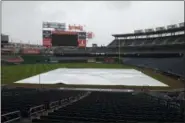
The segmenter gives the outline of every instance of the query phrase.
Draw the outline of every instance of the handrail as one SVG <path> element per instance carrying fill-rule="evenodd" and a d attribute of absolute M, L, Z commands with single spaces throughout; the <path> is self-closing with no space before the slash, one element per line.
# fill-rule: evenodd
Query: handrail
<path fill-rule="evenodd" d="M 67 100 L 68 99 L 63 99 L 61 100 L 60 101 L 60 106 L 63 102 L 64 104 Z"/>
<path fill-rule="evenodd" d="M 75 102 L 84 98 L 90 94 L 92 93 L 89 91 L 80 96 L 79 94 L 77 97 L 73 98 L 73 100 L 63 99 L 66 100 L 66 103 L 60 105 L 62 106 L 59 108 L 62 108 Z M 78 97 L 79 96 L 81 97 Z M 62 100 L 61 99 L 61 101 L 62 101 Z"/>
<path fill-rule="evenodd" d="M 15 111 L 11 112 L 1 115 L 1 117 L 5 117 L 6 119 L 6 115 L 7 116 L 15 114 L 18 114 L 18 116 L 12 119 L 7 119 L 7 121 L 2 121 L 2 123 L 9 123 L 15 121 L 19 119 L 21 119 L 20 112 L 21 111 Z M 8 116 L 8 118 L 9 118 L 9 117 Z"/>
<path fill-rule="evenodd" d="M 49 108 L 53 108 L 59 106 L 59 101 L 54 101 L 49 104 Z"/>
<path fill-rule="evenodd" d="M 37 106 L 31 107 L 30 110 L 43 106 L 44 105 L 39 105 Z"/>
<path fill-rule="evenodd" d="M 69 99 L 65 99 L 51 102 L 50 104 L 49 102 L 49 107 L 50 109 L 54 108 L 53 109 L 58 107 L 62 108 L 60 107 L 64 107 L 70 104 L 71 103 L 75 102 L 89 95 L 92 92 L 88 92 L 86 93 L 77 95 L 76 97 L 70 97 Z M 8 123 L 21 119 L 21 115 L 20 111 L 13 111 L 15 112 L 11 112 L 1 115 L 2 120 L 4 117 L 4 121 L 1 122 L 6 123 Z M 40 113 L 44 113 L 42 112 L 46 111 L 45 106 L 43 103 L 42 105 L 38 105 L 30 108 L 28 114 L 29 112 L 29 116 L 32 117 L 36 114 L 36 115 Z M 9 117 L 5 117 L 10 115 L 17 114 L 15 113 L 19 114 L 16 117 L 16 115 L 13 117 L 11 117 L 13 119 L 8 119 Z M 65 104 L 62 104 L 63 103 Z"/>
<path fill-rule="evenodd" d="M 30 116 L 34 114 L 38 114 L 37 113 L 45 111 L 44 105 L 37 105 L 39 106 L 31 107 L 29 111 L 30 115 Z M 35 108 L 36 111 L 32 112 Z"/>
<path fill-rule="evenodd" d="M 21 112 L 17 110 L 17 111 L 10 112 L 2 115 L 0 116 L 3 116 L 16 113 L 16 112 L 20 112 L 19 113 Z"/>

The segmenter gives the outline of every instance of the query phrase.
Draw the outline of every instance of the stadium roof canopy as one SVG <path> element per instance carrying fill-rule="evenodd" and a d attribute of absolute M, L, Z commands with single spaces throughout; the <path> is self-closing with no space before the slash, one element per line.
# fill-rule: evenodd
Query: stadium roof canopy
<path fill-rule="evenodd" d="M 138 33 L 134 33 L 120 34 L 114 34 L 111 36 L 118 37 L 123 37 L 138 36 L 144 36 L 157 34 L 168 33 L 172 33 L 180 31 L 184 31 L 185 30 L 184 27 L 180 27 L 171 29 L 157 31 L 151 32 L 146 32 Z"/>

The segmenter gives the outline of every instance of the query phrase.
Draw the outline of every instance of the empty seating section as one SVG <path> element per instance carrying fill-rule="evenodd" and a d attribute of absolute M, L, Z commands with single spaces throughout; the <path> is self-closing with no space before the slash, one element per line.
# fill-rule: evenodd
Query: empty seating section
<path fill-rule="evenodd" d="M 161 71 L 162 71 L 178 75 L 184 77 L 185 77 L 185 57 L 176 57 L 178 58 L 174 57 L 176 58 L 125 58 L 123 59 L 123 63 L 137 66 L 146 67 L 160 70 Z"/>
<path fill-rule="evenodd" d="M 143 45 L 153 45 L 153 40 L 154 42 L 155 38 L 148 38 L 147 40 L 143 40 L 142 46 Z"/>
<path fill-rule="evenodd" d="M 70 104 L 52 112 L 48 113 L 48 115 L 43 115 L 38 119 L 32 119 L 32 122 L 37 123 L 50 123 L 54 122 L 65 123 L 108 123 L 106 122 L 113 123 L 126 123 L 127 121 L 147 122 L 183 122 L 183 118 L 182 111 L 179 106 L 172 106 L 168 100 L 156 98 L 144 93 L 140 93 L 134 94 L 131 92 L 105 92 L 93 91 L 93 92 L 69 90 L 42 90 L 27 88 L 2 88 L 1 93 L 2 91 L 1 113 L 4 114 L 15 111 L 20 111 L 22 117 L 26 117 L 29 116 L 29 112 L 28 112 L 31 107 L 37 106 L 43 104 L 45 105 L 47 110 L 48 103 L 55 101 L 66 99 L 70 99 L 84 95 L 87 95 L 77 101 Z M 13 118 L 19 118 L 19 112 L 10 116 Z M 167 103 L 162 103 L 165 101 Z"/>
<path fill-rule="evenodd" d="M 163 45 L 165 40 L 166 40 L 166 37 L 158 37 L 160 38 L 155 38 L 157 39 L 153 40 L 153 45 Z"/>
<path fill-rule="evenodd" d="M 156 37 L 144 38 L 128 39 L 122 39 L 121 38 L 120 43 L 122 47 L 125 46 L 140 46 L 155 45 L 153 46 L 158 45 L 166 45 L 181 44 L 185 44 L 185 36 L 183 35 L 173 35 L 175 36 L 170 36 Z M 113 40 L 108 46 L 110 47 L 114 47 L 119 45 L 119 40 L 117 39 Z"/>
<path fill-rule="evenodd" d="M 179 109 L 165 105 L 161 104 L 159 100 L 153 100 L 150 96 L 145 94 L 141 94 L 133 95 L 132 93 L 124 92 L 92 92 L 90 95 L 72 104 L 48 114 L 48 116 L 42 116 L 38 119 L 33 120 L 33 122 L 38 123 L 50 123 L 54 122 L 63 123 L 97 123 L 95 122 L 102 123 L 125 123 L 128 121 L 132 121 L 135 123 L 140 121 L 141 122 L 175 122 L 183 122 L 183 118 L 181 112 L 180 114 Z"/>
<path fill-rule="evenodd" d="M 129 46 L 133 44 L 133 41 L 131 40 L 126 40 L 125 41 L 124 45 Z M 124 41 L 124 40 L 120 40 L 123 41 Z"/>
<path fill-rule="evenodd" d="M 181 36 L 183 37 L 178 38 L 177 41 L 174 42 L 177 44 L 185 44 L 185 36 Z"/>
<path fill-rule="evenodd" d="M 167 38 L 165 41 L 164 39 L 164 44 L 170 44 L 168 45 L 173 44 L 175 43 L 175 42 L 178 38 L 179 37 L 171 37 Z"/>
<path fill-rule="evenodd" d="M 110 48 L 104 47 L 95 47 L 93 48 L 87 48 L 87 51 L 90 53 L 109 53 L 114 52 L 116 51 Z M 117 50 L 117 49 L 116 48 L 116 50 Z"/>
<path fill-rule="evenodd" d="M 114 40 L 107 46 L 112 47 L 114 47 L 118 46 L 118 40 Z"/>
<path fill-rule="evenodd" d="M 139 40 L 138 40 L 132 43 L 133 46 L 139 46 L 144 44 L 142 43 L 144 43 L 142 39 L 141 39 Z"/>
<path fill-rule="evenodd" d="M 76 96 L 81 93 L 84 93 L 80 91 L 76 91 L 58 90 L 42 90 L 23 88 L 7 89 L 7 88 L 1 90 L 2 97 L 1 98 L 1 114 L 3 114 L 14 111 L 19 110 L 20 110 L 22 114 L 26 116 L 28 112 L 29 108 L 43 104 L 47 104 L 53 101 L 56 101 L 69 98 L 70 97 Z"/>

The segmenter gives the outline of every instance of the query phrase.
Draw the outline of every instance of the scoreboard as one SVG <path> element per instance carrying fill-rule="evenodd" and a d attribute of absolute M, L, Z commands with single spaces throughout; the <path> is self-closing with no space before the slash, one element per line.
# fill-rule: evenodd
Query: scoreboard
<path fill-rule="evenodd" d="M 82 47 L 86 47 L 86 32 L 78 32 L 64 31 L 60 31 L 56 30 L 58 31 L 43 30 L 43 46 L 49 47 L 54 46 L 69 46 Z"/>
<path fill-rule="evenodd" d="M 78 45 L 78 36 L 76 35 L 70 35 L 66 34 L 62 35 L 56 34 L 52 34 L 52 46 L 73 46 L 77 47 Z"/>
<path fill-rule="evenodd" d="M 58 46 L 69 46 L 82 47 L 86 47 L 87 41 L 87 39 L 91 39 L 95 36 L 94 35 L 92 32 L 88 32 L 84 31 L 84 30 L 83 26 L 77 25 L 69 25 L 67 29 L 67 27 L 65 23 L 49 22 L 43 22 L 42 29 L 43 46 L 47 47 Z"/>

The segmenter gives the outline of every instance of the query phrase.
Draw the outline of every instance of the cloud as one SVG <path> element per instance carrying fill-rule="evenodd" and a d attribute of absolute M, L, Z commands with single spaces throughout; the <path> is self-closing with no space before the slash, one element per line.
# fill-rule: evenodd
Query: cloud
<path fill-rule="evenodd" d="M 28 2 L 24 1 L 3 1 L 2 6 L 2 32 L 10 35 L 13 40 L 17 42 L 29 42 L 35 44 L 42 44 L 42 22 L 45 21 L 60 22 L 70 24 L 77 24 L 86 25 L 85 30 L 91 31 L 95 33 L 95 38 L 88 42 L 89 47 L 92 43 L 96 43 L 99 45 L 106 45 L 110 43 L 113 39 L 112 34 L 133 32 L 136 29 L 154 28 L 158 26 L 165 26 L 169 24 L 173 24 L 177 23 L 184 22 L 184 2 L 182 1 L 125 1 L 39 1 L 41 2 L 33 1 Z"/>

